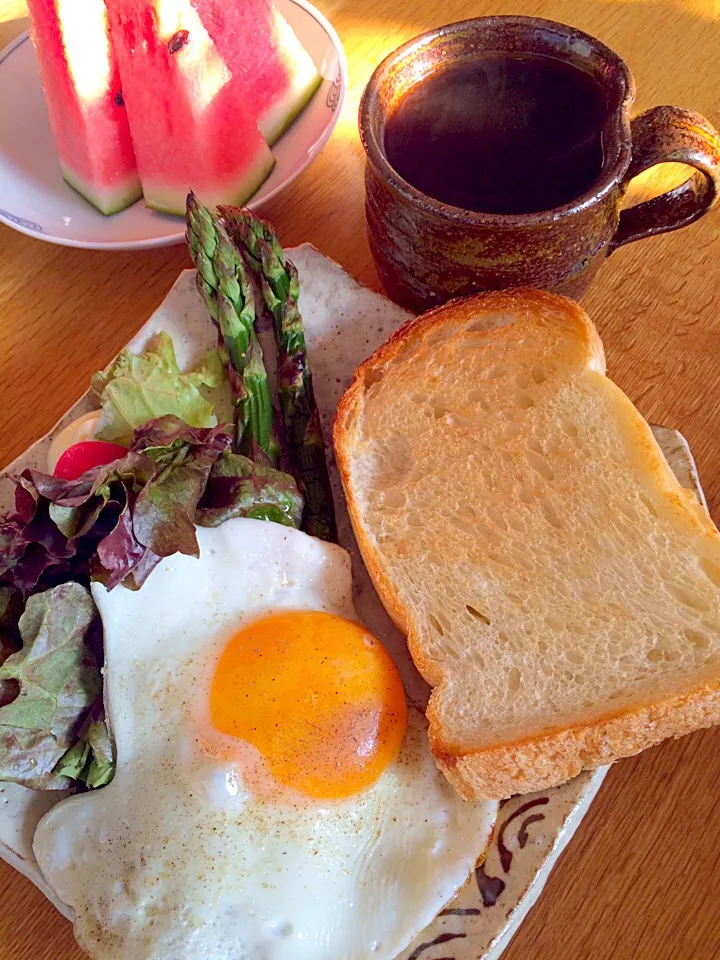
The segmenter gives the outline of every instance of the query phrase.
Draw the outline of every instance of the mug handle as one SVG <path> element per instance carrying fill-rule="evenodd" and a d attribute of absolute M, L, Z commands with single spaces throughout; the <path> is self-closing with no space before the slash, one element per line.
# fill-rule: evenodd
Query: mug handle
<path fill-rule="evenodd" d="M 697 172 L 682 184 L 664 194 L 621 211 L 617 230 L 610 243 L 610 253 L 622 245 L 654 235 L 674 230 L 689 224 L 703 216 L 720 197 L 720 135 L 709 122 L 699 114 L 675 106 L 657 106 L 631 120 L 632 148 L 632 160 L 623 182 L 624 186 L 641 172 L 659 163 L 676 162 L 695 167 Z"/>

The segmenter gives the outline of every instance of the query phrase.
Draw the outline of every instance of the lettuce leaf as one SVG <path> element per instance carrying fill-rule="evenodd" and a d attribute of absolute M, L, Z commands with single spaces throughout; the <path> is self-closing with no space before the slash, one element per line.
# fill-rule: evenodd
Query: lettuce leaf
<path fill-rule="evenodd" d="M 75 480 L 65 480 L 30 469 L 13 479 L 16 484 L 16 512 L 0 521 L 0 585 L 15 589 L 23 598 L 71 579 L 88 586 L 91 579 L 102 581 L 110 590 L 122 583 L 134 590 L 142 585 L 161 558 L 178 552 L 198 557 L 195 525 L 214 526 L 233 517 L 254 517 L 299 526 L 303 502 L 293 477 L 228 452 L 232 437 L 223 427 L 193 428 L 177 418 L 166 415 L 137 429 L 127 456 L 105 466 L 94 468 Z"/>
<path fill-rule="evenodd" d="M 93 579 L 101 580 L 110 590 L 122 582 L 133 588 L 140 587 L 162 557 L 178 552 L 198 556 L 198 549 L 194 526 L 195 512 L 214 463 L 228 447 L 232 438 L 223 428 L 195 429 L 170 415 L 153 421 L 136 431 L 136 438 L 126 456 L 105 466 L 94 468 L 75 480 L 63 480 L 29 468 L 16 478 L 16 512 L 0 523 L 0 583 L 17 589 L 24 597 L 70 579 L 86 585 Z"/>
<path fill-rule="evenodd" d="M 197 510 L 195 519 L 198 526 L 211 527 L 217 526 L 229 519 L 240 517 L 268 520 L 299 528 L 303 509 L 303 499 L 292 476 L 268 466 L 263 466 L 246 457 L 226 451 L 213 466 Z"/>
<path fill-rule="evenodd" d="M 96 433 L 98 439 L 129 445 L 135 429 L 158 417 L 174 415 L 192 427 L 207 428 L 217 424 L 212 405 L 202 393 L 201 388 L 215 389 L 223 383 L 226 376 L 223 362 L 217 350 L 211 351 L 194 371 L 182 373 L 178 365 L 171 335 L 161 332 L 151 338 L 143 352 L 136 356 L 125 348 L 105 370 L 94 375 L 92 385 L 100 400 L 102 412 Z"/>
<path fill-rule="evenodd" d="M 104 717 L 102 700 L 100 696 L 95 702 L 80 738 L 71 749 L 64 754 L 53 771 L 55 775 L 64 776 L 83 783 L 88 787 L 94 789 L 105 785 L 111 781 L 115 772 L 115 759 L 112 745 Z"/>
<path fill-rule="evenodd" d="M 84 779 L 88 787 L 95 789 L 106 785 L 112 780 L 115 770 L 115 760 L 113 748 L 104 718 L 100 717 L 89 725 L 86 736 L 89 749 L 89 763 L 84 772 Z"/>
<path fill-rule="evenodd" d="M 8 656 L 0 668 L 0 679 L 17 683 L 20 689 L 14 700 L 0 708 L 0 780 L 9 780 L 34 789 L 67 789 L 76 775 L 70 765 L 61 761 L 77 744 L 83 727 L 93 708 L 99 702 L 99 723 L 102 715 L 102 682 L 99 659 L 95 651 L 99 638 L 99 620 L 94 603 L 87 589 L 75 582 L 68 582 L 29 598 L 19 622 L 22 648 Z"/>

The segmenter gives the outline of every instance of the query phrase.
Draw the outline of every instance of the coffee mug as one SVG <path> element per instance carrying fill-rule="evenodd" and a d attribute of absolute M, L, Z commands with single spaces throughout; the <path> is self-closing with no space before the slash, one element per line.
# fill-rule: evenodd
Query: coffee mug
<path fill-rule="evenodd" d="M 701 115 L 673 106 L 657 106 L 630 120 L 635 88 L 630 70 L 618 55 L 592 36 L 560 23 L 537 18 L 498 16 L 461 21 L 437 28 L 399 47 L 378 66 L 366 87 L 360 105 L 360 133 L 366 153 L 366 211 L 370 246 L 383 286 L 394 299 L 417 310 L 427 309 L 454 297 L 515 286 L 533 286 L 581 298 L 605 258 L 621 245 L 690 224 L 706 213 L 720 194 L 720 135 Z M 587 192 L 554 209 L 531 213 L 509 214 L 473 212 L 446 204 L 421 192 L 401 177 L 387 160 L 384 131 L 389 116 L 411 87 L 441 67 L 476 54 L 533 54 L 563 60 L 590 74 L 603 90 L 609 110 L 602 126 L 603 160 L 599 176 Z M 696 168 L 696 174 L 675 189 L 624 211 L 620 209 L 629 182 L 642 171 L 663 162 L 680 162 Z"/>

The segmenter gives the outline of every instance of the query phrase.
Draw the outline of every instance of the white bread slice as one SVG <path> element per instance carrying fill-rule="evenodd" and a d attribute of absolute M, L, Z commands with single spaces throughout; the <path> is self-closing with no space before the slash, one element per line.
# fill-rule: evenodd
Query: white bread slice
<path fill-rule="evenodd" d="M 662 741 L 720 721 L 720 535 L 695 495 L 677 482 L 643 417 L 605 373 L 604 350 L 593 324 L 577 304 L 550 294 L 525 289 L 458 300 L 405 324 L 357 372 L 339 407 L 334 426 L 335 450 L 357 539 L 381 600 L 406 636 L 415 664 L 434 689 L 428 707 L 431 745 L 439 766 L 464 797 L 490 799 L 543 789 Z"/>

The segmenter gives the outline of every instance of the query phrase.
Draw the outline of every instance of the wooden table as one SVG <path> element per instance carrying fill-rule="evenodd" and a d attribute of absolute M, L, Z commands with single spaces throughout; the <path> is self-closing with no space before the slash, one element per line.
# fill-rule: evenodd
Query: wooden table
<path fill-rule="evenodd" d="M 696 734 L 616 765 L 536 906 L 504 956 L 509 960 L 711 960 L 720 956 L 720 729 Z M 363 203 L 363 158 L 355 127 L 359 95 L 375 64 L 400 42 L 441 22 L 480 14 L 521 13 L 561 19 L 597 35 L 627 59 L 637 80 L 639 110 L 660 102 L 689 106 L 720 123 L 720 0 L 485 0 L 316 0 L 345 41 L 352 85 L 338 130 L 314 166 L 266 210 L 287 245 L 309 240 L 370 286 L 378 286 L 365 237 Z M 0 381 L 5 399 L 0 406 L 0 465 L 7 463 L 47 430 L 87 387 L 89 377 L 123 346 L 162 299 L 180 270 L 189 265 L 183 247 L 137 253 L 86 252 L 48 245 L 0 226 Z M 689 229 L 622 249 L 607 264 L 585 304 L 598 325 L 606 347 L 609 372 L 651 421 L 682 429 L 693 448 L 712 512 L 720 516 L 720 211 Z M 67 925 L 29 883 L 0 863 L 0 960 L 73 960 L 82 956 Z M 0 47 L 26 27 L 22 0 L 0 0 Z M 678 172 L 663 170 L 636 188 L 636 197 L 667 183 Z"/>

